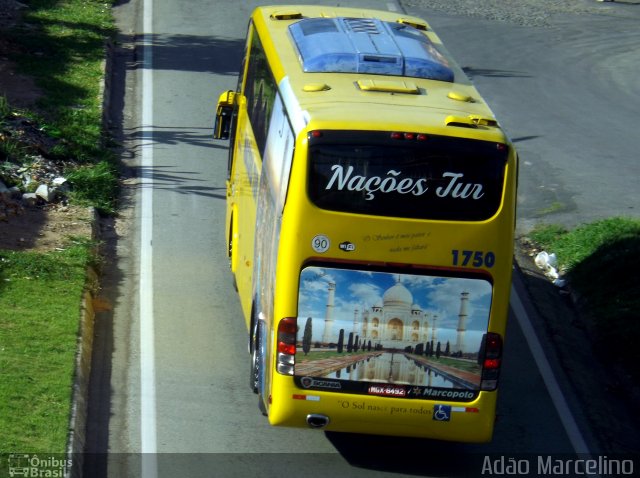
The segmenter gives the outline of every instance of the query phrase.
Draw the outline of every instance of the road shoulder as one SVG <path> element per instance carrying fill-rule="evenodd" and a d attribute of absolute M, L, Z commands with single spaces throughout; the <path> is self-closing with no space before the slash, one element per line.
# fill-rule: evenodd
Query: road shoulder
<path fill-rule="evenodd" d="M 516 249 L 517 272 L 521 278 L 529 300 L 540 321 L 534 325 L 541 341 L 547 345 L 552 344 L 551 351 L 556 357 L 554 365 L 561 375 L 558 379 L 561 383 L 582 430 L 591 446 L 593 454 L 636 454 L 640 452 L 640 427 L 637 419 L 632 412 L 634 400 L 638 387 L 627 380 L 623 371 L 610 368 L 598 357 L 586 319 L 589 310 L 582 304 L 578 305 L 569 290 L 556 287 L 535 265 L 526 239 L 519 238 Z"/>

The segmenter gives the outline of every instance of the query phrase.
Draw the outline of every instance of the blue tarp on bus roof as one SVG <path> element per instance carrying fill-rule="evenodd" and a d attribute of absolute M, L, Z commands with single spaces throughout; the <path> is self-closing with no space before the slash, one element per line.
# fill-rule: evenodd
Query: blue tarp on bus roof
<path fill-rule="evenodd" d="M 418 30 L 405 24 L 388 22 L 370 18 L 309 18 L 301 20 L 289 26 L 290 33 L 297 48 L 304 72 L 364 73 L 412 77 L 454 82 L 454 74 L 446 59 L 425 35 Z"/>

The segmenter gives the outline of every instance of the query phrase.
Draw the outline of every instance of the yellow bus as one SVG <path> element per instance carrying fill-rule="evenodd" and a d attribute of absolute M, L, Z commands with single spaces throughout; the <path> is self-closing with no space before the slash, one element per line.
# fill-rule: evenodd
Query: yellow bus
<path fill-rule="evenodd" d="M 213 137 L 230 140 L 227 188 L 226 248 L 249 334 L 250 386 L 259 398 L 259 406 L 272 425 L 317 428 L 322 430 L 420 437 L 467 442 L 485 442 L 492 438 L 511 281 L 516 200 L 517 154 L 489 108 L 425 20 L 389 12 L 318 6 L 257 7 L 250 18 L 244 57 L 236 91 L 223 92 L 218 101 Z"/>

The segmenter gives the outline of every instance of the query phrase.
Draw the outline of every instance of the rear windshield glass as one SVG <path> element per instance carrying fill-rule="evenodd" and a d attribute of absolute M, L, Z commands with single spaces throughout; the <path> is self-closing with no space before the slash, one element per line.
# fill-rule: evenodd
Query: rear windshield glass
<path fill-rule="evenodd" d="M 508 149 L 505 145 L 489 142 L 440 136 L 414 137 L 407 139 L 391 139 L 391 133 L 340 131 L 324 131 L 315 137 L 310 134 L 309 147 L 310 165 L 308 191 L 311 201 L 322 209 L 381 216 L 430 219 L 476 221 L 488 219 L 497 213 L 501 202 Z"/>
<path fill-rule="evenodd" d="M 295 364 L 295 381 L 302 388 L 403 398 L 446 398 L 450 400 L 469 401 L 477 397 L 482 373 L 481 361 L 483 344 L 489 321 L 493 286 L 488 280 L 477 277 L 454 277 L 441 274 L 394 273 L 375 270 L 346 269 L 311 265 L 301 271 L 298 303 L 298 328 Z"/>

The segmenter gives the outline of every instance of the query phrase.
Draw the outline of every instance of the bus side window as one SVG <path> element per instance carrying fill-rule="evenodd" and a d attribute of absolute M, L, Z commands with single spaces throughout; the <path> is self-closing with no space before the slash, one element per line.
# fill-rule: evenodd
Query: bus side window
<path fill-rule="evenodd" d="M 261 155 L 264 153 L 268 130 L 277 88 L 269 67 L 264 49 L 258 36 L 254 30 L 252 36 L 244 90 L 247 112 L 255 138 L 256 144 Z"/>

